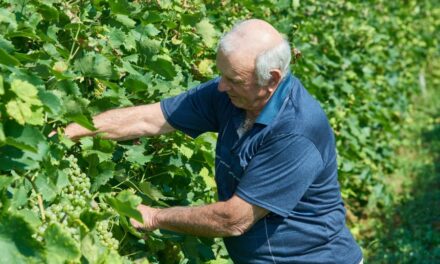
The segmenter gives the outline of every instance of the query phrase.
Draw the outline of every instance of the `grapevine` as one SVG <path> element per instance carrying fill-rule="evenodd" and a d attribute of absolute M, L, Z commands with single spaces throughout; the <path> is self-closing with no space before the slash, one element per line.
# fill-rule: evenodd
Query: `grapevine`
<path fill-rule="evenodd" d="M 68 176 L 69 183 L 60 193 L 57 201 L 51 204 L 44 209 L 44 220 L 41 211 L 38 205 L 37 199 L 37 195 L 34 190 L 31 192 L 29 205 L 32 211 L 41 216 L 42 225 L 38 227 L 38 232 L 33 236 L 39 241 L 44 241 L 43 237 L 47 227 L 53 224 L 60 224 L 64 231 L 74 238 L 79 243 L 81 239 L 80 234 L 80 216 L 83 211 L 89 208 L 96 212 L 105 212 L 114 215 L 114 211 L 103 203 L 99 205 L 93 200 L 93 196 L 90 190 L 91 185 L 90 180 L 85 173 L 81 172 L 80 168 L 77 164 L 78 160 L 74 156 L 70 155 L 65 160 L 70 166 L 64 170 Z M 117 251 L 119 242 L 113 236 L 111 229 L 114 221 L 106 219 L 96 223 L 95 230 L 100 241 L 104 246 Z"/>
<path fill-rule="evenodd" d="M 140 217 L 135 208 L 140 202 L 155 207 L 197 205 L 215 202 L 217 198 L 214 173 L 216 135 L 210 134 L 191 140 L 180 132 L 157 137 L 141 138 L 136 144 L 86 137 L 74 143 L 63 136 L 62 130 L 72 121 L 93 130 L 92 116 L 110 109 L 156 102 L 184 91 L 216 76 L 216 45 L 220 37 L 238 21 L 252 17 L 265 19 L 286 36 L 296 54 L 292 71 L 306 88 L 322 105 L 334 130 L 338 155 L 338 173 L 343 198 L 349 213 L 348 224 L 357 238 L 363 239 L 356 224 L 363 218 L 381 210 L 393 198 L 383 178 L 396 172 L 395 149 L 402 147 L 401 131 L 413 123 L 411 99 L 428 85 L 428 74 L 438 68 L 438 59 L 440 8 L 437 0 L 415 1 L 304 1 L 214 1 L 132 1 L 128 0 L 90 1 L 29 1 L 7 0 L 0 2 L 0 253 L 4 263 L 128 263 L 132 261 L 155 263 L 226 263 L 228 254 L 220 240 L 212 240 L 159 231 L 139 233 L 130 226 L 129 218 Z M 47 137 L 54 130 L 60 132 L 55 136 Z"/>

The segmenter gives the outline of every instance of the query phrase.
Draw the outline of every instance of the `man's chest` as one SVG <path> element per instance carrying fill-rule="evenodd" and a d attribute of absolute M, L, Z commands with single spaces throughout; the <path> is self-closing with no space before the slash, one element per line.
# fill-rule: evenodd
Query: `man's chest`
<path fill-rule="evenodd" d="M 265 127 L 259 124 L 255 124 L 249 129 L 240 131 L 242 128 L 243 120 L 244 119 L 233 115 L 225 124 L 220 132 L 219 132 L 216 149 L 216 181 L 220 200 L 227 200 L 234 194 L 235 190 L 244 174 L 248 165 L 252 162 L 252 158 L 257 155 L 259 147 L 263 144 L 265 133 Z M 241 137 L 239 133 L 243 133 Z"/>

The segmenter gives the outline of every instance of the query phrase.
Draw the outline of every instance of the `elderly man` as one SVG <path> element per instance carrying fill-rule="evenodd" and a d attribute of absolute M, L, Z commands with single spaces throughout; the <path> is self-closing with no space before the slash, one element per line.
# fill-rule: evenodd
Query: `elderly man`
<path fill-rule="evenodd" d="M 235 263 L 335 263 L 359 264 L 363 254 L 345 225 L 345 211 L 337 178 L 337 168 L 334 136 L 325 114 L 319 105 L 289 71 L 290 47 L 277 30 L 264 21 L 254 19 L 239 23 L 221 39 L 218 50 L 217 63 L 221 76 L 175 97 L 166 99 L 159 103 L 107 111 L 94 118 L 95 126 L 109 138 L 119 140 L 166 133 L 176 129 L 194 137 L 208 131 L 218 132 L 218 140 L 216 148 L 216 179 L 219 201 L 208 205 L 193 207 L 176 207 L 161 209 L 141 205 L 139 209 L 143 217 L 143 223 L 132 220 L 134 227 L 150 230 L 160 228 L 198 236 L 223 237 L 230 256 Z M 65 132 L 71 139 L 95 134 L 75 124 L 70 124 Z"/>

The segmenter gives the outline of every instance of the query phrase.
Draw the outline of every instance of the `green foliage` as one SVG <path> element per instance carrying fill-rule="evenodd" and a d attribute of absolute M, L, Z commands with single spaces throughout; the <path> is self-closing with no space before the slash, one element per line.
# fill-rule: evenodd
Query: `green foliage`
<path fill-rule="evenodd" d="M 21 217 L 9 214 L 5 214 L 0 217 L 0 245 L 3 261 L 10 263 L 36 263 L 42 258 L 42 247 L 36 240 L 32 238 L 32 234 L 35 232 L 30 225 Z"/>
<path fill-rule="evenodd" d="M 438 52 L 440 11 L 437 1 L 407 1 L 403 3 L 388 1 L 251 1 L 120 1 L 63 1 L 59 0 L 35 1 L 3 0 L 0 4 L 0 192 L 0 242 L 3 256 L 17 262 L 56 262 L 121 263 L 138 260 L 153 263 L 222 263 L 226 255 L 220 241 L 158 232 L 139 234 L 129 224 L 127 217 L 140 218 L 134 209 L 140 201 L 155 206 L 192 205 L 212 202 L 216 199 L 213 172 L 215 136 L 209 134 L 193 141 L 181 133 L 139 140 L 137 144 L 86 138 L 75 144 L 60 134 L 52 138 L 45 137 L 53 130 L 74 121 L 93 131 L 92 115 L 113 108 L 154 102 L 179 93 L 215 75 L 215 45 L 219 37 L 238 20 L 253 17 L 266 19 L 283 32 L 293 46 L 299 49 L 303 56 L 292 69 L 304 85 L 324 106 L 336 134 L 342 192 L 349 210 L 359 218 L 392 200 L 382 178 L 396 169 L 394 150 L 400 143 L 399 132 L 408 121 L 408 106 L 411 96 L 420 92 L 419 80 L 433 55 Z"/>
<path fill-rule="evenodd" d="M 440 169 L 439 165 L 440 155 L 440 99 L 438 87 L 440 83 L 440 61 L 438 57 L 430 61 L 426 73 L 426 82 L 427 88 L 424 94 L 415 98 L 414 103 L 411 108 L 411 122 L 402 132 L 405 136 L 397 156 L 398 168 L 387 180 L 387 185 L 391 186 L 394 197 L 393 203 L 371 215 L 363 228 L 362 233 L 366 234 L 363 239 L 365 255 L 370 262 L 377 263 L 437 263 L 440 259 L 440 237 L 439 226 L 440 212 L 438 208 L 438 202 L 440 198 Z"/>
<path fill-rule="evenodd" d="M 63 229 L 55 223 L 49 226 L 46 230 L 44 236 L 46 243 L 48 259 L 48 263 L 63 263 L 67 261 L 77 261 L 81 255 L 77 244 L 73 238 L 67 234 L 63 232 Z"/>

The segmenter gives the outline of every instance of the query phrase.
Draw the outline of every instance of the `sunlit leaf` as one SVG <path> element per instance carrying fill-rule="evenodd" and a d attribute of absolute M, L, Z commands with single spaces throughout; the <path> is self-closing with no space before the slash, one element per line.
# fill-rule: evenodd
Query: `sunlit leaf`
<path fill-rule="evenodd" d="M 27 123 L 35 125 L 43 125 L 44 121 L 44 117 L 43 114 L 42 109 L 32 109 L 32 105 L 26 102 L 19 100 L 10 100 L 6 105 L 6 107 L 7 113 L 19 123 L 23 125 L 23 124 Z"/>
<path fill-rule="evenodd" d="M 119 22 L 125 26 L 129 28 L 134 28 L 136 24 L 136 21 L 135 21 L 128 16 L 127 15 L 117 14 L 116 16 L 115 14 L 115 19 Z"/>
<path fill-rule="evenodd" d="M 134 145 L 132 146 L 126 146 L 127 151 L 125 154 L 126 160 L 141 165 L 143 165 L 148 162 L 152 159 L 152 155 L 148 155 L 144 154 L 145 150 L 145 147 L 142 145 Z"/>
<path fill-rule="evenodd" d="M 211 47 L 216 44 L 215 43 L 217 34 L 217 32 L 214 27 L 210 22 L 208 19 L 203 19 L 203 20 L 196 24 L 196 31 L 202 38 L 206 46 Z"/>
<path fill-rule="evenodd" d="M 126 190 L 125 190 L 121 192 L 115 197 L 109 197 L 108 195 L 107 199 L 108 203 L 120 214 L 134 219 L 140 222 L 142 222 L 142 216 L 138 210 L 137 211 L 137 206 L 141 203 L 142 199 L 141 198 Z"/>
<path fill-rule="evenodd" d="M 47 263 L 64 263 L 68 261 L 74 261 L 78 260 L 81 255 L 78 243 L 58 224 L 50 224 L 44 233 L 45 243 L 45 249 L 47 253 Z"/>

